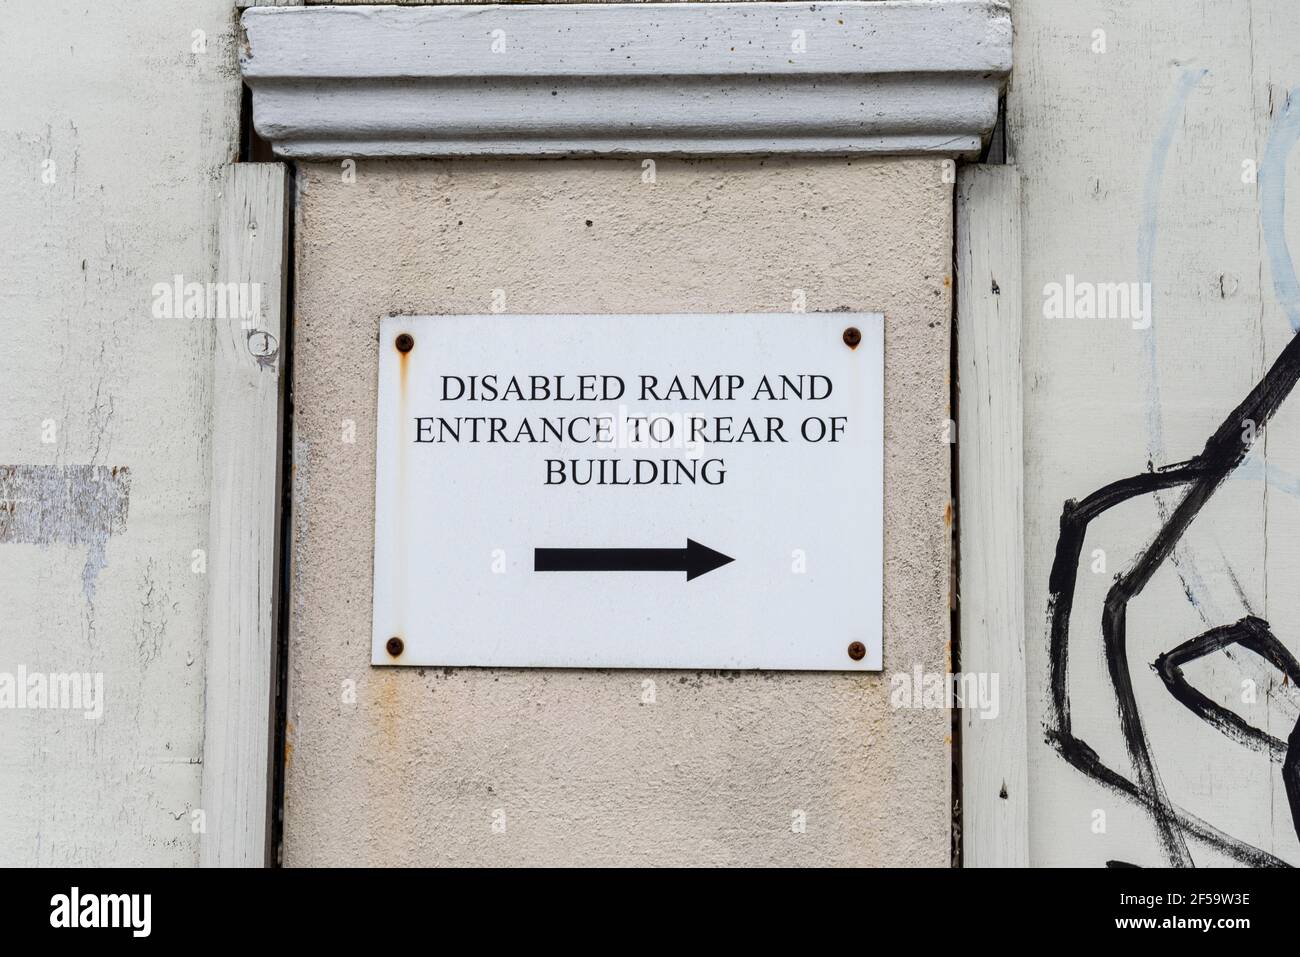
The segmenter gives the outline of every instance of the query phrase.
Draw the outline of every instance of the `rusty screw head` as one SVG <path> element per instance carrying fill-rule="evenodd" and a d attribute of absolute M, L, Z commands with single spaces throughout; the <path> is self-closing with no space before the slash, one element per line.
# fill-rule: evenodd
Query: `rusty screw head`
<path fill-rule="evenodd" d="M 404 643 L 402 639 L 398 637 L 391 637 L 386 644 L 386 649 L 391 657 L 399 657 L 402 653 L 404 649 Z"/>
<path fill-rule="evenodd" d="M 414 345 L 414 338 L 408 333 L 401 333 L 396 338 L 395 345 L 399 352 L 406 353 L 411 351 Z"/>
<path fill-rule="evenodd" d="M 842 338 L 845 344 L 853 350 L 861 343 L 861 334 L 859 329 L 855 327 L 849 327 L 844 330 Z"/>
<path fill-rule="evenodd" d="M 854 641 L 848 645 L 848 654 L 851 659 L 857 661 L 862 660 L 866 654 L 866 649 L 864 644 L 859 641 Z"/>

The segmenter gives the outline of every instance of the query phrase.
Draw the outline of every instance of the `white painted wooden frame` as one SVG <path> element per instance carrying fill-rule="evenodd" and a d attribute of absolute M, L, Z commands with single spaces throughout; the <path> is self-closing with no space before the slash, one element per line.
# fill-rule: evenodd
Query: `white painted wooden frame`
<path fill-rule="evenodd" d="M 200 865 L 261 867 L 268 864 L 271 803 L 274 675 L 276 667 L 283 389 L 281 344 L 284 338 L 288 223 L 288 170 L 282 163 L 231 165 L 224 170 L 216 281 L 257 287 L 260 314 L 216 319 L 213 392 L 212 479 L 207 565 L 209 587 L 204 741 L 201 797 L 205 828 L 200 841 Z"/>
<path fill-rule="evenodd" d="M 994 718 L 969 705 L 960 710 L 963 862 L 968 867 L 1028 866 L 1028 800 L 1023 507 L 1023 432 L 1020 192 L 1019 171 L 1013 166 L 972 166 L 962 168 L 958 177 L 956 226 L 957 452 L 959 464 L 958 488 L 960 673 L 997 676 L 997 712 Z"/>
<path fill-rule="evenodd" d="M 302 7 L 299 0 L 239 0 L 245 34 L 240 66 L 253 93 L 254 127 L 285 158 L 820 153 L 975 155 L 995 123 L 1000 92 L 1011 67 L 1011 20 L 1002 0 L 896 0 L 824 3 L 594 4 L 523 6 Z M 261 866 L 268 862 L 283 383 L 278 346 L 285 332 L 287 173 L 280 164 L 238 165 L 228 170 L 220 239 L 220 281 L 262 282 L 266 311 L 253 330 L 228 322 L 218 327 L 214 405 L 209 627 L 201 863 L 211 866 Z M 1019 426 L 1010 445 L 985 462 L 963 457 L 962 540 L 968 570 L 985 563 L 988 580 L 963 577 L 963 669 L 1000 671 L 1003 714 L 986 729 L 972 711 L 963 715 L 967 864 L 1024 863 L 1027 858 L 1023 678 L 1023 606 L 1020 595 Z M 973 250 L 971 230 L 991 242 L 995 207 L 1010 188 L 999 173 L 992 179 L 962 179 L 958 250 L 969 256 L 958 290 L 974 328 L 991 307 L 963 286 L 992 260 L 1006 266 L 1012 245 Z M 971 384 L 987 384 L 1008 372 L 995 349 L 1019 349 L 1017 311 L 1013 338 L 1009 319 L 983 341 L 966 329 L 958 365 Z M 980 434 L 1001 435 L 1019 415 L 1019 381 L 996 411 L 963 402 L 960 431 L 967 447 Z M 1014 509 L 997 484 L 1015 460 Z M 1013 563 L 1000 577 L 987 558 Z M 980 494 L 1000 501 L 972 505 Z"/>
<path fill-rule="evenodd" d="M 253 92 L 253 125 L 279 156 L 304 159 L 470 155 L 611 155 L 857 153 L 974 155 L 997 119 L 999 94 L 1011 67 L 1012 31 L 1008 6 L 1001 0 L 853 0 L 825 3 L 608 3 L 481 6 L 339 6 L 250 8 L 244 14 L 243 76 Z"/>

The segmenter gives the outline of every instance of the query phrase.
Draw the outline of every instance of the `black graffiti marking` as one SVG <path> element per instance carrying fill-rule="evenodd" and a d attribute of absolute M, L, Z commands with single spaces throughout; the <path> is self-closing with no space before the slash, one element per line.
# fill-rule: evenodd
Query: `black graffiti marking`
<path fill-rule="evenodd" d="M 1236 644 L 1251 651 L 1279 669 L 1294 683 L 1300 683 L 1300 664 L 1271 632 L 1268 623 L 1254 616 L 1249 616 L 1233 624 L 1212 629 L 1159 656 L 1153 665 L 1173 697 L 1200 717 L 1232 739 L 1252 750 L 1269 753 L 1280 761 L 1287 757 L 1288 743 L 1248 724 L 1240 716 L 1216 703 L 1189 684 L 1183 674 L 1181 665 Z"/>
<path fill-rule="evenodd" d="M 1182 673 L 1181 665 L 1233 644 L 1238 644 L 1263 658 L 1280 670 L 1294 684 L 1300 684 L 1300 664 L 1272 633 L 1267 622 L 1252 615 L 1234 624 L 1213 629 L 1158 657 L 1154 666 L 1173 696 L 1200 717 L 1232 739 L 1253 750 L 1267 752 L 1282 763 L 1282 775 L 1296 833 L 1300 837 L 1300 720 L 1296 724 L 1286 742 L 1246 723 L 1238 714 L 1217 704 L 1188 684 Z"/>
<path fill-rule="evenodd" d="M 1165 853 L 1174 865 L 1192 865 L 1185 838 L 1192 835 L 1243 862 L 1257 866 L 1290 866 L 1274 855 L 1222 832 L 1169 801 L 1153 760 L 1132 687 L 1127 653 L 1126 614 L 1128 604 L 1140 594 L 1214 492 L 1243 461 L 1255 439 L 1300 378 L 1300 338 L 1294 336 L 1267 373 L 1210 437 L 1203 451 L 1191 460 L 1108 484 L 1080 501 L 1069 500 L 1064 504 L 1055 556 L 1050 574 L 1048 608 L 1050 683 L 1047 740 L 1069 764 L 1111 789 L 1132 799 L 1150 813 Z M 1069 625 L 1085 534 L 1093 519 L 1134 497 L 1183 486 L 1187 491 L 1136 561 L 1113 583 L 1102 606 L 1103 647 L 1126 747 L 1136 771 L 1136 782 L 1106 765 L 1091 747 L 1072 733 L 1068 684 Z M 1283 776 L 1293 821 L 1300 822 L 1300 722 L 1290 736 Z M 1242 427 L 1246 421 L 1255 422 L 1255 430 Z"/>
<path fill-rule="evenodd" d="M 1282 768 L 1282 777 L 1293 820 L 1293 825 L 1300 837 L 1300 721 L 1299 719 L 1288 738 L 1288 748 Z"/>

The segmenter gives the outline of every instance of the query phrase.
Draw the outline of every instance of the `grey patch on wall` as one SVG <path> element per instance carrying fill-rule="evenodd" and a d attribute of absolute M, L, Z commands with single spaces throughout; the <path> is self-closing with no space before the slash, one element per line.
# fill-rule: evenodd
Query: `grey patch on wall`
<path fill-rule="evenodd" d="M 125 530 L 130 492 L 130 469 L 124 466 L 2 465 L 0 469 L 0 543 L 21 544 L 89 546 L 82 577 L 83 590 L 88 602 L 93 600 L 97 577 L 105 564 L 105 547 L 109 536 Z"/>

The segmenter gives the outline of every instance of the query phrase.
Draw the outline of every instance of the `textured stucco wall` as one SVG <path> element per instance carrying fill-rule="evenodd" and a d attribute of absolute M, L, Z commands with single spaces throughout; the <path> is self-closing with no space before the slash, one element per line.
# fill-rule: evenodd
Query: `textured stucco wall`
<path fill-rule="evenodd" d="M 640 161 L 360 162 L 354 184 L 334 164 L 299 168 L 294 386 L 294 520 L 285 860 L 286 864 L 948 864 L 950 843 L 950 714 L 889 707 L 890 673 L 946 669 L 949 619 L 949 448 L 942 440 L 948 397 L 952 191 L 937 160 L 659 161 L 656 183 L 644 183 Z M 403 669 L 371 669 L 369 662 L 378 318 L 386 313 L 478 313 L 490 311 L 493 289 L 503 289 L 508 313 L 790 311 L 793 289 L 806 290 L 809 310 L 880 310 L 886 314 L 885 669 L 881 674 Z M 791 832 L 795 811 L 806 812 L 806 833 Z M 643 703 L 645 679 L 655 681 L 655 704 Z"/>
<path fill-rule="evenodd" d="M 79 711 L 0 709 L 0 865 L 194 865 L 199 845 L 190 814 L 200 803 L 207 579 L 195 571 L 193 551 L 206 547 L 212 324 L 200 318 L 157 318 L 152 312 L 154 283 L 212 280 L 220 167 L 232 160 L 237 146 L 239 80 L 234 53 L 235 12 L 229 0 L 141 0 L 127 4 L 5 0 L 0 31 L 0 148 L 6 172 L 0 179 L 0 327 L 5 335 L 0 360 L 0 673 L 103 673 L 103 718 L 88 721 Z"/>

